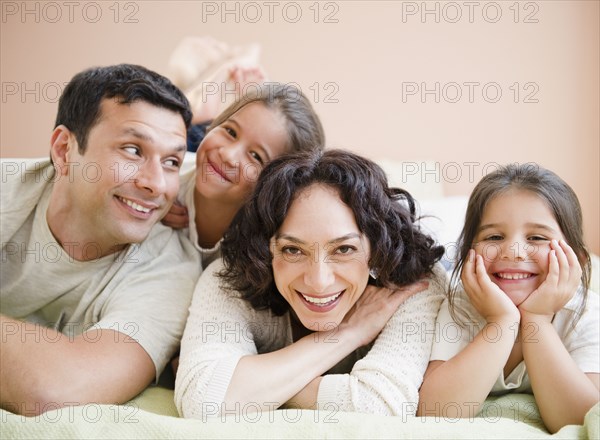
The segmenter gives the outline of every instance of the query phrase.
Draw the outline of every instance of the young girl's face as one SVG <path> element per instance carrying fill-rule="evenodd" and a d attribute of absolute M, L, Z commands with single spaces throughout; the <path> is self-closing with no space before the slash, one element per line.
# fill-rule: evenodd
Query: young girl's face
<path fill-rule="evenodd" d="M 267 163 L 286 151 L 288 140 L 285 119 L 278 111 L 272 110 L 257 101 L 243 107 L 224 122 L 210 131 L 201 143 L 197 156 L 197 164 L 196 191 L 203 197 L 231 205 L 241 205 L 254 188 L 259 174 Z"/>
<path fill-rule="evenodd" d="M 475 238 L 474 248 L 477 254 L 482 255 L 487 272 L 491 280 L 501 288 L 518 307 L 547 277 L 549 266 L 548 255 L 550 251 L 550 240 L 565 239 L 551 210 L 544 200 L 534 193 L 526 190 L 510 190 L 491 200 L 484 210 L 480 226 Z"/>

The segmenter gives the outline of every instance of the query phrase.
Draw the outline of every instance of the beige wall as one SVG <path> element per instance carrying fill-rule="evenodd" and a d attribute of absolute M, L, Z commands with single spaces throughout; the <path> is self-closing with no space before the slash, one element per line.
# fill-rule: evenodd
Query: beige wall
<path fill-rule="evenodd" d="M 388 158 L 411 161 L 436 160 L 440 167 L 431 171 L 416 166 L 423 178 L 444 180 L 446 194 L 467 194 L 490 163 L 535 161 L 557 172 L 574 187 L 584 207 L 587 241 L 592 251 L 599 253 L 599 53 L 599 5 L 598 1 L 466 2 L 368 2 L 364 1 L 308 2 L 193 2 L 140 1 L 132 2 L 40 2 L 2 1 L 0 69 L 2 86 L 0 145 L 2 157 L 46 155 L 55 113 L 57 92 L 76 72 L 90 66 L 123 62 L 140 63 L 165 74 L 169 55 L 178 42 L 186 35 L 210 35 L 232 44 L 256 42 L 262 46 L 264 66 L 273 80 L 298 83 L 313 101 L 324 122 L 330 146 L 346 147 L 374 158 Z M 439 93 L 420 94 L 422 88 L 433 89 L 439 82 Z M 225 8 L 235 12 L 221 16 Z M 502 94 L 497 102 L 493 102 L 498 91 Z"/>

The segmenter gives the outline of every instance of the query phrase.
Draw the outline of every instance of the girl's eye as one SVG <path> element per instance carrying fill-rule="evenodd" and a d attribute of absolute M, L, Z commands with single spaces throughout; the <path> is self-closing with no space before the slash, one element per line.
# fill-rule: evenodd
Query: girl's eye
<path fill-rule="evenodd" d="M 236 131 L 232 128 L 228 127 L 224 127 L 224 129 L 231 137 L 236 138 L 237 136 L 237 135 Z"/>
<path fill-rule="evenodd" d="M 260 154 L 254 151 L 250 151 L 250 153 L 249 153 L 251 157 L 261 164 L 264 164 L 264 161 L 260 155 Z"/>
<path fill-rule="evenodd" d="M 502 240 L 503 237 L 499 234 L 493 234 L 484 238 L 484 241 L 495 241 Z"/>
<path fill-rule="evenodd" d="M 543 236 L 535 235 L 536 236 L 532 236 L 528 237 L 529 240 L 536 241 L 550 241 L 550 239 Z"/>

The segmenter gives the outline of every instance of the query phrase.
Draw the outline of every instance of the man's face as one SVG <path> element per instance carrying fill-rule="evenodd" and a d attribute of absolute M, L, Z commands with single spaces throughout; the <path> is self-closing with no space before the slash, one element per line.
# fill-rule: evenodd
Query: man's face
<path fill-rule="evenodd" d="M 69 179 L 68 184 L 61 186 L 69 211 L 66 216 L 73 228 L 88 228 L 86 232 L 80 229 L 75 236 L 87 236 L 92 231 L 103 254 L 108 253 L 106 248 L 144 241 L 153 225 L 164 216 L 177 196 L 179 185 L 179 170 L 186 148 L 186 127 L 180 114 L 142 101 L 129 104 L 120 104 L 114 99 L 106 99 L 101 102 L 99 119 L 89 132 L 86 149 L 83 155 L 79 153 L 72 133 L 67 155 L 69 171 L 60 179 Z"/>

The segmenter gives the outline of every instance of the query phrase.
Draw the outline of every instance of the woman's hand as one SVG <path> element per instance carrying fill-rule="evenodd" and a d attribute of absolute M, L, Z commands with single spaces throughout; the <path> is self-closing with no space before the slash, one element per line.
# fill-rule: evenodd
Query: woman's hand
<path fill-rule="evenodd" d="M 414 283 L 395 290 L 381 287 L 371 286 L 367 286 L 364 292 L 358 300 L 346 315 L 340 325 L 353 329 L 360 341 L 361 346 L 367 345 L 375 339 L 402 303 L 415 294 L 427 289 L 429 285 L 429 281 L 418 281 Z"/>
<path fill-rule="evenodd" d="M 479 313 L 485 318 L 487 322 L 497 322 L 505 318 L 518 322 L 520 318 L 519 312 L 517 308 L 504 292 L 492 281 L 487 273 L 482 256 L 475 253 L 475 250 L 471 249 L 464 264 L 461 275 L 462 284 L 472 304 Z"/>
<path fill-rule="evenodd" d="M 534 315 L 544 316 L 547 320 L 551 320 L 554 314 L 564 307 L 569 300 L 575 295 L 581 279 L 582 270 L 576 255 L 572 248 L 563 240 L 558 241 L 552 240 L 550 244 L 551 249 L 548 255 L 548 260 L 549 264 L 547 277 L 535 291 L 530 294 L 528 298 L 519 305 L 519 310 L 524 317 Z"/>
<path fill-rule="evenodd" d="M 163 217 L 162 222 L 165 225 L 170 227 L 174 229 L 182 229 L 188 227 L 189 223 L 189 217 L 187 208 L 179 202 L 177 200 L 172 206 L 165 216 Z"/>

